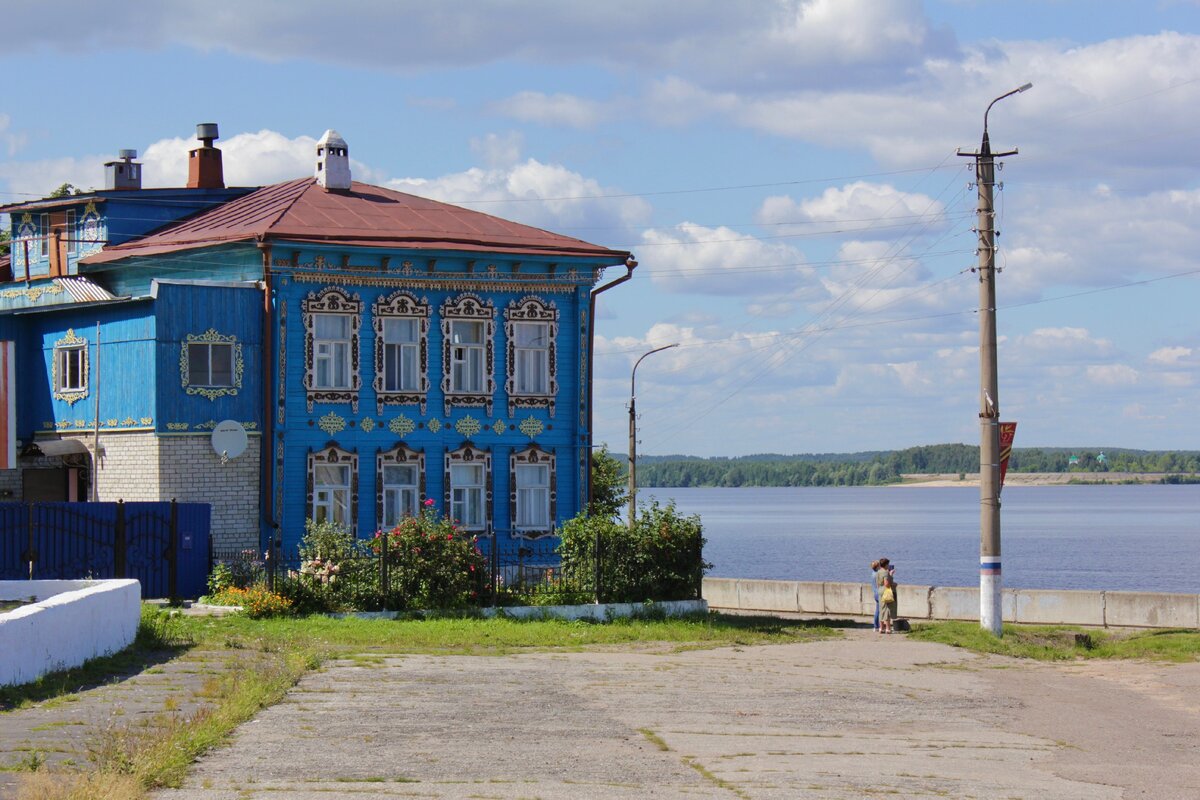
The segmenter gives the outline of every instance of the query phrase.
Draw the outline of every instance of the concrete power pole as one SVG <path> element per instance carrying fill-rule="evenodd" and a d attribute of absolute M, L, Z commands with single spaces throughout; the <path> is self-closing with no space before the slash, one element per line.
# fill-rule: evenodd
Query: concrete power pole
<path fill-rule="evenodd" d="M 980 626 L 998 636 L 1002 635 L 1002 594 L 1000 496 L 1001 483 L 995 283 L 995 243 L 993 189 L 995 182 L 995 158 L 1018 154 L 1015 150 L 992 154 L 987 129 L 987 117 L 993 105 L 1000 100 L 1031 88 L 1028 83 L 994 99 L 985 111 L 982 141 L 979 153 L 958 153 L 975 158 L 978 199 L 978 249 L 980 364 Z"/>

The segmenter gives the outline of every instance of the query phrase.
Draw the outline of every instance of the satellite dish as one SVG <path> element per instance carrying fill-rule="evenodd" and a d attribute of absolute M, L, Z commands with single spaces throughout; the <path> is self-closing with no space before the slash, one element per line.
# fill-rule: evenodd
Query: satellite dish
<path fill-rule="evenodd" d="M 226 420 L 221 422 L 214 428 L 211 439 L 213 449 L 224 463 L 241 455 L 246 449 L 248 442 L 247 433 L 241 423 L 233 420 Z"/>

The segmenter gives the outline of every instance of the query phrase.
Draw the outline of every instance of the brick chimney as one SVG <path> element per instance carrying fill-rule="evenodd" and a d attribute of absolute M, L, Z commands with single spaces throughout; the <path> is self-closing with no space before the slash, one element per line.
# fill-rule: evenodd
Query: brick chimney
<path fill-rule="evenodd" d="M 203 123 L 197 125 L 196 136 L 202 142 L 201 146 L 189 152 L 189 174 L 187 188 L 208 189 L 217 189 L 224 188 L 222 158 L 221 151 L 211 145 L 219 136 L 217 123 Z"/>

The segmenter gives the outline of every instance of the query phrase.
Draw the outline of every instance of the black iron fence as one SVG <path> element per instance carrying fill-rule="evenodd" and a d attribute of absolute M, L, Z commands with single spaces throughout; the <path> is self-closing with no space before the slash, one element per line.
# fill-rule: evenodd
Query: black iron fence
<path fill-rule="evenodd" d="M 559 538 L 516 539 L 507 531 L 491 531 L 478 539 L 478 559 L 466 570 L 450 576 L 426 565 L 424 574 L 398 553 L 389 551 L 386 536 L 374 548 L 364 539 L 352 550 L 332 558 L 270 557 L 252 550 L 212 551 L 209 566 L 226 565 L 228 578 L 240 587 L 261 583 L 291 599 L 298 612 L 361 610 L 415 610 L 429 607 L 430 600 L 444 607 L 484 607 L 530 605 L 567 605 L 600 602 L 700 599 L 703 564 L 699 541 L 674 580 L 656 579 L 652 573 L 681 566 L 674 564 L 650 564 L 618 546 L 595 543 L 585 555 L 565 560 L 559 552 Z"/>

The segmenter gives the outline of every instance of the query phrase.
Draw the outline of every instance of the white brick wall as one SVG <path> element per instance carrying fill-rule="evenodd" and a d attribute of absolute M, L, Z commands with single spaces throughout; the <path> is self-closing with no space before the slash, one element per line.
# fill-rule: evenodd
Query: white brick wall
<path fill-rule="evenodd" d="M 257 549 L 259 538 L 260 436 L 250 436 L 246 452 L 223 465 L 212 447 L 210 434 L 161 436 L 148 432 L 101 433 L 97 491 L 99 500 L 206 502 L 212 505 L 211 527 L 214 547 L 218 549 Z M 84 440 L 90 452 L 92 446 L 91 436 L 83 435 Z"/>

